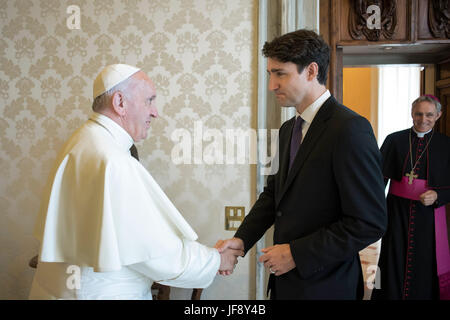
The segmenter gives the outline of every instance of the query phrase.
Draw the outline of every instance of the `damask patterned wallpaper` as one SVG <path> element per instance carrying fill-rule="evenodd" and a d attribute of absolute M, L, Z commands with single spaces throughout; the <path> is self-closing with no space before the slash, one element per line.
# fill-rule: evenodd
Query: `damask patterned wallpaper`
<path fill-rule="evenodd" d="M 38 252 L 38 242 L 31 236 L 38 208 L 41 191 L 58 150 L 73 131 L 86 120 L 91 111 L 92 95 L 92 81 L 103 66 L 113 63 L 125 63 L 141 67 L 155 82 L 157 89 L 157 102 L 160 118 L 152 122 L 148 139 L 137 146 L 143 163 L 197 232 L 202 243 L 213 246 L 218 238 L 232 237 L 233 232 L 224 231 L 224 205 L 250 206 L 251 195 L 254 191 L 250 165 L 212 164 L 174 164 L 171 151 L 176 143 L 171 136 L 176 129 L 186 129 L 194 138 L 194 127 L 200 123 L 204 129 L 216 129 L 224 134 L 226 129 L 249 129 L 256 115 L 256 63 L 257 1 L 253 0 L 26 0 L 0 0 L 0 215 L 0 299 L 26 299 L 30 288 L 33 272 L 28 266 L 28 260 Z M 219 277 L 203 294 L 203 299 L 249 299 L 252 294 L 249 257 L 239 263 L 233 276 L 226 278 Z M 71 4 L 79 8 L 79 30 L 73 18 L 73 11 L 66 11 Z M 173 291 L 173 298 L 189 298 L 190 292 L 181 289 Z"/>

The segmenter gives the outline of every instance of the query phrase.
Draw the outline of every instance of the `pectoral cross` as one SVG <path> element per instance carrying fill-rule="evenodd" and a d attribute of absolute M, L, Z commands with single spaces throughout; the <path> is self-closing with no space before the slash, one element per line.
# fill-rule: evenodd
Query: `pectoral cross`
<path fill-rule="evenodd" d="M 406 173 L 406 177 L 407 176 L 409 180 L 408 183 L 409 184 L 411 185 L 413 181 L 413 179 L 417 178 L 419 176 L 416 174 L 414 174 L 414 170 L 410 170 L 412 171 L 410 173 Z"/>

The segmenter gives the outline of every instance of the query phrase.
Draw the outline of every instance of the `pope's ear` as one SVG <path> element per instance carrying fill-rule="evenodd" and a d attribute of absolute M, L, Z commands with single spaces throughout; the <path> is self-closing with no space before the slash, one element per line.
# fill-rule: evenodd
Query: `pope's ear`
<path fill-rule="evenodd" d="M 111 103 L 112 107 L 114 110 L 118 115 L 123 116 L 125 112 L 124 94 L 120 91 L 115 91 L 117 92 L 114 92 L 111 98 Z"/>

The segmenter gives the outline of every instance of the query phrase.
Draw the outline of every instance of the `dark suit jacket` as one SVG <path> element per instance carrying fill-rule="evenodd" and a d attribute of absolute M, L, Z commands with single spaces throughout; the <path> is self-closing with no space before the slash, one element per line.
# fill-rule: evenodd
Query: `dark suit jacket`
<path fill-rule="evenodd" d="M 381 156 L 371 126 L 367 120 L 337 102 L 334 98 L 330 97 L 322 106 L 316 115 L 300 147 L 290 172 L 288 173 L 290 141 L 295 118 L 285 122 L 279 130 L 279 143 L 280 165 L 277 173 L 268 177 L 267 185 L 234 236 L 243 239 L 246 253 L 259 240 L 270 226 L 274 223 L 274 244 L 290 244 L 291 251 L 297 267 L 281 276 L 271 276 L 269 287 L 272 291 L 272 298 L 279 299 L 360 299 L 363 295 L 363 284 L 362 271 L 358 252 L 367 246 L 381 238 L 386 229 L 387 221 L 383 176 L 381 170 Z"/>

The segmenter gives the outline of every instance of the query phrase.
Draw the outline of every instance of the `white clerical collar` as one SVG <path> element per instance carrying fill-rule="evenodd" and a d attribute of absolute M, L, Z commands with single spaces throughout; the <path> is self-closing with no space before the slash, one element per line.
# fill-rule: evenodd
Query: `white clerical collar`
<path fill-rule="evenodd" d="M 315 116 L 323 104 L 331 95 L 328 89 L 323 94 L 310 105 L 305 109 L 301 115 L 297 111 L 296 113 L 296 117 L 301 116 L 304 121 L 310 124 L 311 124 Z"/>
<path fill-rule="evenodd" d="M 114 121 L 108 117 L 102 114 L 95 112 L 93 112 L 90 117 L 90 121 L 91 120 L 98 123 L 107 129 L 109 133 L 110 133 L 120 146 L 128 151 L 133 144 L 133 140 L 131 136 L 118 124 Z"/>
<path fill-rule="evenodd" d="M 426 132 L 420 132 L 416 131 L 414 127 L 412 127 L 412 130 L 416 133 L 419 138 L 423 138 L 424 136 L 432 131 L 432 129 L 431 129 Z"/>

